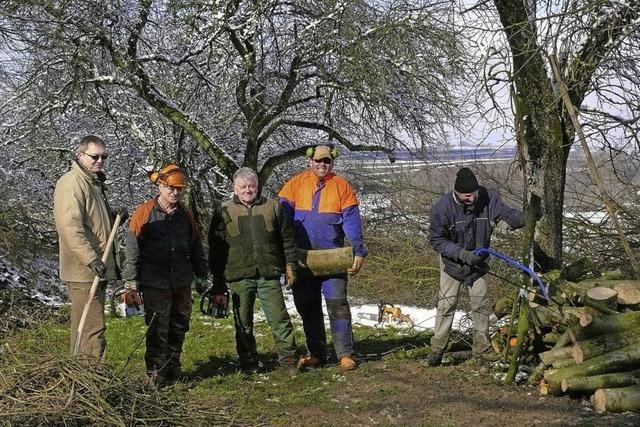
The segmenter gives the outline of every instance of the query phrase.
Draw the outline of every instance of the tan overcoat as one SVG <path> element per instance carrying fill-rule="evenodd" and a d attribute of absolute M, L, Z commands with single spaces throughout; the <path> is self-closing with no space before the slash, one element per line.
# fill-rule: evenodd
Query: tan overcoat
<path fill-rule="evenodd" d="M 102 194 L 103 185 L 95 174 L 85 169 L 74 161 L 70 170 L 61 177 L 56 184 L 54 195 L 54 216 L 57 232 L 59 236 L 59 254 L 60 278 L 66 282 L 92 282 L 95 277 L 88 265 L 93 260 L 102 257 L 111 230 L 112 222 L 108 206 Z M 107 272 L 104 280 L 116 280 L 115 263 L 112 250 L 107 262 Z"/>

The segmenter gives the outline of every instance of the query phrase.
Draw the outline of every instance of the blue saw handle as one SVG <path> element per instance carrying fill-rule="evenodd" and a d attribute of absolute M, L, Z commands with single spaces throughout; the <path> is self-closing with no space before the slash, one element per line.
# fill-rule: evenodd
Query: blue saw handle
<path fill-rule="evenodd" d="M 474 251 L 474 253 L 479 256 L 486 254 L 493 256 L 505 262 L 509 265 L 518 269 L 528 274 L 536 283 L 543 295 L 545 299 L 548 299 L 548 292 L 547 288 L 537 274 L 532 270 L 528 267 L 509 257 L 501 253 L 489 248 L 479 248 Z"/>

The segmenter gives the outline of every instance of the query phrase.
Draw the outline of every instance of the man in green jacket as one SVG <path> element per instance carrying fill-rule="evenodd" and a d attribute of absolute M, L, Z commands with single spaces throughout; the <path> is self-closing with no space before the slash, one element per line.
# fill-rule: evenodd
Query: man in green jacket
<path fill-rule="evenodd" d="M 239 356 L 240 366 L 243 371 L 255 371 L 259 368 L 255 338 L 253 332 L 253 313 L 256 296 L 260 299 L 263 312 L 271 328 L 276 345 L 280 364 L 285 367 L 294 368 L 297 361 L 293 327 L 286 308 L 279 279 L 284 272 L 288 284 L 293 285 L 295 281 L 295 267 L 298 261 L 298 256 L 291 225 L 280 204 L 272 199 L 259 196 L 258 176 L 251 168 L 240 168 L 233 176 L 234 197 L 218 206 L 213 213 L 209 234 L 209 263 L 214 285 L 213 294 L 224 293 L 228 281 L 231 293 L 236 334 L 236 348 Z"/>
<path fill-rule="evenodd" d="M 78 356 L 102 358 L 106 347 L 104 313 L 105 290 L 108 280 L 119 279 L 113 254 L 109 254 L 105 264 L 102 259 L 111 229 L 114 213 L 119 213 L 123 222 L 127 215 L 126 209 L 120 208 L 112 212 L 106 200 L 104 183 L 106 179 L 103 168 L 108 155 L 104 141 L 99 136 L 89 135 L 82 139 L 78 147 L 70 169 L 57 181 L 54 193 L 54 218 L 57 232 L 59 236 L 59 262 L 60 278 L 67 283 L 71 304 L 71 322 L 70 347 L 73 354 L 79 324 L 84 308 L 87 303 L 92 283 L 96 275 L 101 279 L 97 291 L 90 303 L 89 309 L 78 351 Z"/>

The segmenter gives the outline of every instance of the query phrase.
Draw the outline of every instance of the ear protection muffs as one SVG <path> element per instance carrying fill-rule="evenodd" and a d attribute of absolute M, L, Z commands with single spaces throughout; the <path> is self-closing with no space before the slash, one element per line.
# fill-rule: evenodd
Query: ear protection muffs
<path fill-rule="evenodd" d="M 332 159 L 336 159 L 339 155 L 339 151 L 333 146 L 328 146 L 330 147 L 330 151 L 329 153 Z M 305 155 L 310 158 L 314 158 L 313 157 L 315 153 L 316 147 L 309 147 L 306 151 Z"/>
<path fill-rule="evenodd" d="M 186 175 L 180 167 L 173 163 L 169 163 L 163 167 L 158 171 L 152 171 L 148 173 L 149 180 L 154 184 L 158 185 L 160 181 L 167 182 L 168 178 L 172 175 L 179 173 L 186 177 Z"/>

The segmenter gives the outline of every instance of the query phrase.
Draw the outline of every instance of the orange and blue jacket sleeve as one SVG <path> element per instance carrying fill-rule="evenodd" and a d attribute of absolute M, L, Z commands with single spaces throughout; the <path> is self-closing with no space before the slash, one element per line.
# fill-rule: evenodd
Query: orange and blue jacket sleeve
<path fill-rule="evenodd" d="M 369 253 L 364 243 L 362 229 L 362 223 L 359 208 L 359 204 L 357 198 L 350 185 L 346 184 L 348 188 L 341 196 L 342 210 L 343 230 L 353 249 L 354 255 L 365 257 Z"/>

